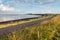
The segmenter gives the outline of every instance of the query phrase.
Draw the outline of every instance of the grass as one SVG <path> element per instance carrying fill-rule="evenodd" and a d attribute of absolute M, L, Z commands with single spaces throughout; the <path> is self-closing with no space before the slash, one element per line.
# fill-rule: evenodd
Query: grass
<path fill-rule="evenodd" d="M 57 30 L 53 37 L 51 38 L 54 40 L 60 40 L 60 24 L 59 24 L 56 29 Z M 60 22 L 60 19 L 57 20 Z"/>
<path fill-rule="evenodd" d="M 42 23 L 35 24 L 30 26 L 17 31 L 6 34 L 2 36 L 0 36 L 0 40 L 52 40 L 57 39 L 55 40 L 60 40 L 59 37 L 60 39 L 60 31 L 59 33 L 60 27 L 59 28 L 60 24 L 60 18 L 59 20 L 60 16 L 60 15 L 57 15 L 57 16 L 53 18 L 50 20 L 43 21 Z M 57 30 L 58 30 L 58 31 L 57 32 Z M 57 35 L 58 35 L 58 36 L 57 37 Z"/>

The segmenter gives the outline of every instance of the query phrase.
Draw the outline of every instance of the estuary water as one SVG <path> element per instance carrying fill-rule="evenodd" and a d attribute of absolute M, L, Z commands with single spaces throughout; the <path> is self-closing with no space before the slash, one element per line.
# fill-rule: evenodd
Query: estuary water
<path fill-rule="evenodd" d="M 0 22 L 9 21 L 13 20 L 24 19 L 29 18 L 40 17 L 37 15 L 32 15 L 20 14 L 0 14 Z"/>

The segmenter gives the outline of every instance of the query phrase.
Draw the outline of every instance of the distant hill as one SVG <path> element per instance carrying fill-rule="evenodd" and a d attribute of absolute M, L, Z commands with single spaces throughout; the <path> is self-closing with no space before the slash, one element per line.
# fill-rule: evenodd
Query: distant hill
<path fill-rule="evenodd" d="M 29 13 L 26 15 L 37 15 L 44 16 L 48 16 L 48 14 L 35 14 Z"/>

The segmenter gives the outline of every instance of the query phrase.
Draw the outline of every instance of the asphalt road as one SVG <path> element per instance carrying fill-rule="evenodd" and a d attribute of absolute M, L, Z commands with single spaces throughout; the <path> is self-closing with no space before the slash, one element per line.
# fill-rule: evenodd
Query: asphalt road
<path fill-rule="evenodd" d="M 49 19 L 53 18 L 53 16 L 49 18 L 47 18 L 40 20 L 35 21 L 26 23 L 24 24 L 13 26 L 8 27 L 4 28 L 1 28 L 0 31 L 0 36 L 3 35 L 5 35 L 11 32 L 13 32 L 19 30 L 28 26 L 30 26 L 34 24 L 36 24 L 45 20 L 51 20 Z"/>

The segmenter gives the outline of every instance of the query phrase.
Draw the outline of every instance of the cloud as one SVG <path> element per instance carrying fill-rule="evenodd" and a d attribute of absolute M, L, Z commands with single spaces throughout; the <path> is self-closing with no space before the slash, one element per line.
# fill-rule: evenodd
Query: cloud
<path fill-rule="evenodd" d="M 16 9 L 12 7 L 10 7 L 8 6 L 3 4 L 3 0 L 0 0 L 0 11 L 14 11 Z"/>
<path fill-rule="evenodd" d="M 16 10 L 12 7 L 6 6 L 2 4 L 0 4 L 0 10 L 3 11 L 13 11 Z"/>
<path fill-rule="evenodd" d="M 39 7 L 41 8 L 40 12 L 43 13 L 60 13 L 60 8 L 58 6 L 58 8 L 51 6 L 41 6 L 43 7 Z"/>
<path fill-rule="evenodd" d="M 12 5 L 20 6 L 18 5 L 23 6 L 31 6 L 36 4 L 37 2 L 37 5 L 41 5 L 45 3 L 50 4 L 48 3 L 55 2 L 57 1 L 55 0 L 36 0 L 38 1 L 34 0 L 9 0 L 5 3 L 8 3 L 6 4 L 11 6 Z M 56 0 L 58 1 L 60 0 Z"/>
<path fill-rule="evenodd" d="M 4 12 L 8 11 L 12 12 L 10 11 L 15 11 L 15 13 L 19 12 L 20 13 L 29 12 L 27 11 L 33 12 L 34 10 L 34 12 L 38 11 L 36 12 L 60 12 L 60 6 L 59 5 L 60 3 L 57 2 L 60 2 L 60 0 L 36 0 L 38 1 L 34 0 L 5 0 L 4 2 L 5 4 L 2 3 L 2 0 L 0 0 L 0 11 L 4 11 Z M 33 9 L 33 11 L 31 10 Z M 58 8 L 58 6 L 59 6 L 59 7 Z M 36 9 L 37 9 L 38 10 L 36 10 Z"/>
<path fill-rule="evenodd" d="M 0 0 L 0 3 L 2 3 L 2 0 Z"/>

